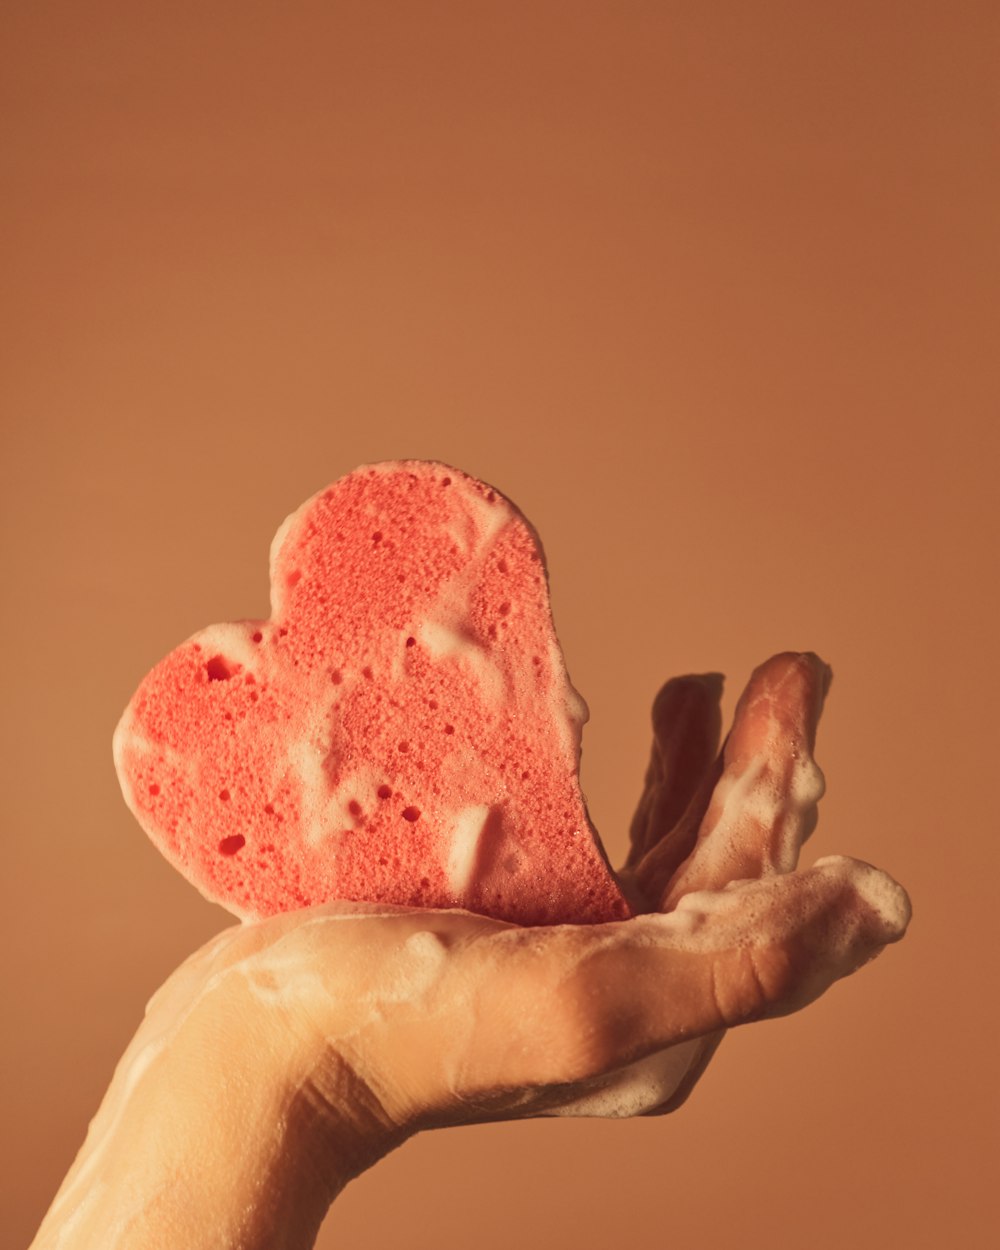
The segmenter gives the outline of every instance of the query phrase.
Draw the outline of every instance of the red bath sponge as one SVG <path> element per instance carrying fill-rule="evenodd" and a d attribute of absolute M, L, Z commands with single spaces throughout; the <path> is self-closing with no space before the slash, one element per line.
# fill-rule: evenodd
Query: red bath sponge
<path fill-rule="evenodd" d="M 141 682 L 115 733 L 115 761 L 126 802 L 155 844 L 206 896 L 246 919 L 333 900 L 358 900 L 427 907 L 459 907 L 524 924 L 606 921 L 630 915 L 587 816 L 577 777 L 586 707 L 568 680 L 551 619 L 543 554 L 536 535 L 521 513 L 495 489 L 448 466 L 419 460 L 363 466 L 304 504 L 280 527 L 271 550 L 271 618 L 210 626 L 174 650 Z"/>

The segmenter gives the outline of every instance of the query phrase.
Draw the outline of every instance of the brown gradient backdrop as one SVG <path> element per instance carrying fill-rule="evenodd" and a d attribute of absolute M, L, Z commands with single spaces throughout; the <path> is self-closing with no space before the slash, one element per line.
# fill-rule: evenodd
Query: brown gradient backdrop
<path fill-rule="evenodd" d="M 985 1246 L 996 1217 L 996 626 L 998 12 L 995 3 L 568 3 L 62 4 L 13 0 L 3 6 L 3 215 L 4 813 L 3 1245 L 26 1243 L 66 1169 L 149 994 L 181 959 L 230 920 L 168 869 L 123 807 L 112 768 L 110 734 L 139 677 L 173 645 L 209 621 L 266 614 L 268 541 L 287 511 L 356 464 L 388 457 L 443 458 L 491 481 L 522 506 L 546 539 L 556 618 L 572 675 L 591 705 L 583 777 L 596 823 L 617 860 L 646 761 L 649 702 L 666 675 L 716 668 L 729 674 L 728 709 L 752 666 L 776 649 L 816 648 L 837 671 L 819 746 L 830 787 L 807 859 L 844 851 L 885 866 L 912 890 L 916 915 L 908 940 L 802 1015 L 731 1034 L 693 1100 L 675 1118 L 627 1123 L 539 1122 L 444 1132 L 414 1141 L 352 1186 L 332 1211 L 319 1245 L 597 1248 L 619 1243 L 790 1248 Z"/>

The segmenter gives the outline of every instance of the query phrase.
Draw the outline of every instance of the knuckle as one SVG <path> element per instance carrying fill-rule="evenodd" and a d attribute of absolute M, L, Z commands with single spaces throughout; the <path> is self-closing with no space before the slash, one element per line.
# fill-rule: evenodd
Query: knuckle
<path fill-rule="evenodd" d="M 759 1019 L 792 995 L 796 984 L 796 974 L 793 964 L 786 951 L 780 946 L 751 946 L 738 947 L 734 959 L 717 962 L 712 968 L 712 995 L 720 1019 L 728 1028 Z"/>

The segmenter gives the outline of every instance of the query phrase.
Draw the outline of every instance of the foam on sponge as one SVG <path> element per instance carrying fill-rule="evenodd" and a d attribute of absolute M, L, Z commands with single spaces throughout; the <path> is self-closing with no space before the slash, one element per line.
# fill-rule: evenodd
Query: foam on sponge
<path fill-rule="evenodd" d="M 552 623 L 542 548 L 526 518 L 495 489 L 455 469 L 432 462 L 404 461 L 362 467 L 308 501 L 282 524 L 271 547 L 271 618 L 209 626 L 173 651 L 141 682 L 115 734 L 115 761 L 126 801 L 154 843 L 206 895 L 245 919 L 339 899 L 434 907 L 460 907 L 524 924 L 613 921 L 630 915 L 588 819 L 577 777 L 585 704 L 569 682 Z"/>

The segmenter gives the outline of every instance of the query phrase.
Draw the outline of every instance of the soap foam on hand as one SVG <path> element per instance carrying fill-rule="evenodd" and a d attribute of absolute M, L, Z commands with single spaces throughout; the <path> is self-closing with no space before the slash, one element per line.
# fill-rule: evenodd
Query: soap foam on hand
<path fill-rule="evenodd" d="M 362 467 L 303 504 L 279 529 L 271 549 L 271 618 L 210 626 L 174 650 L 140 684 L 115 733 L 115 761 L 126 802 L 154 843 L 204 895 L 246 920 L 336 899 L 435 908 L 458 907 L 525 925 L 617 920 L 631 915 L 587 816 L 578 778 L 581 733 L 588 711 L 569 681 L 552 623 L 542 548 L 528 521 L 498 491 L 462 472 L 434 462 L 404 461 Z"/>

